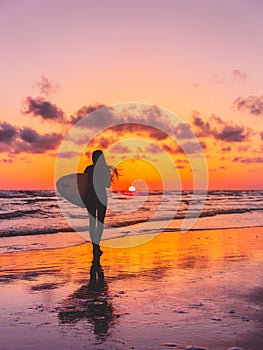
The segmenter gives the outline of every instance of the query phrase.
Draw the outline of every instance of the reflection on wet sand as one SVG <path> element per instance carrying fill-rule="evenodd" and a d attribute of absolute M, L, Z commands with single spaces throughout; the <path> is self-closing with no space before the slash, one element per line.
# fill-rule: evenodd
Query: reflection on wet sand
<path fill-rule="evenodd" d="M 52 349 L 132 349 L 163 349 L 165 344 L 176 345 L 178 349 L 186 349 L 188 344 L 214 349 L 227 349 L 233 347 L 255 350 L 262 350 L 263 298 L 262 282 L 263 250 L 263 228 L 193 231 L 186 234 L 174 233 L 165 233 L 146 243 L 137 247 L 113 249 L 108 247 L 103 248 L 102 268 L 99 261 L 94 260 L 91 266 L 87 258 L 91 256 L 92 247 L 89 243 L 74 247 L 60 249 L 0 254 L 1 314 L 1 349 L 32 348 L 36 343 L 39 350 Z"/>
<path fill-rule="evenodd" d="M 114 323 L 116 317 L 113 313 L 114 309 L 111 301 L 111 297 L 109 296 L 108 287 L 104 277 L 104 272 L 102 267 L 100 264 L 100 257 L 93 256 L 93 260 L 90 269 L 90 279 L 88 284 L 82 286 L 66 299 L 63 304 L 62 311 L 58 312 L 58 317 L 61 323 L 75 323 L 81 320 L 86 319 L 94 328 L 94 333 L 97 337 L 102 338 L 106 337 L 110 328 Z"/>

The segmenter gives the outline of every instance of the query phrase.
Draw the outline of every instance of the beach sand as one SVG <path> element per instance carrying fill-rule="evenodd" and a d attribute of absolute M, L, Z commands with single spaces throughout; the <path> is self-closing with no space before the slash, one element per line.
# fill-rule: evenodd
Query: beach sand
<path fill-rule="evenodd" d="M 152 240 L 140 246 L 122 249 L 103 247 L 104 253 L 101 258 L 100 278 L 97 286 L 89 286 L 92 251 L 90 243 L 68 248 L 10 253 L 0 255 L 0 281 L 1 285 L 0 300 L 1 321 L 0 326 L 0 349 L 7 349 L 185 349 L 193 347 L 215 350 L 234 348 L 257 350 L 263 350 L 263 228 L 245 228 L 224 230 L 196 231 L 185 233 L 162 233 Z"/>

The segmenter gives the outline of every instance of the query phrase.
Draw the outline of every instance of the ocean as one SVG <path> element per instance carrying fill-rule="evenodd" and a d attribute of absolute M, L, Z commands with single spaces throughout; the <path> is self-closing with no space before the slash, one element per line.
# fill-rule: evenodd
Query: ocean
<path fill-rule="evenodd" d="M 199 217 L 191 229 L 224 229 L 236 227 L 254 227 L 263 226 L 263 190 L 213 190 L 206 193 L 200 192 L 196 194 L 193 202 L 191 191 L 171 191 L 164 194 L 159 191 L 153 191 L 147 194 L 141 193 L 132 196 L 123 192 L 109 192 L 108 209 L 105 221 L 104 240 L 130 235 L 155 234 L 161 231 L 180 231 L 183 220 L 187 214 L 188 219 Z M 0 195 L 0 253 L 14 252 L 35 249 L 50 249 L 82 244 L 88 237 L 88 217 L 86 209 L 77 207 L 61 198 L 57 197 L 55 191 L 1 190 Z"/>

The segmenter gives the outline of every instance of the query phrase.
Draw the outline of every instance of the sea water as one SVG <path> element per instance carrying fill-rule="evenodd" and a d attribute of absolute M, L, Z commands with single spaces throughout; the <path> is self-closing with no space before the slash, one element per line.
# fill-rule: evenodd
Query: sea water
<path fill-rule="evenodd" d="M 253 190 L 215 190 L 205 193 L 201 191 L 194 194 L 190 191 L 172 191 L 163 193 L 159 191 L 152 191 L 148 193 L 136 193 L 114 192 L 108 191 L 108 206 L 103 237 L 105 240 L 129 235 L 152 234 L 164 231 L 181 231 L 183 220 L 187 217 L 186 221 L 196 219 L 195 225 L 189 225 L 189 229 L 224 229 L 236 227 L 252 227 L 263 226 L 263 191 Z M 57 197 L 54 191 L 2 191 L 0 193 L 0 253 L 11 252 L 34 249 L 43 249 L 64 247 L 84 243 L 83 235 L 88 238 L 88 215 L 86 209 L 75 206 L 61 198 Z"/>

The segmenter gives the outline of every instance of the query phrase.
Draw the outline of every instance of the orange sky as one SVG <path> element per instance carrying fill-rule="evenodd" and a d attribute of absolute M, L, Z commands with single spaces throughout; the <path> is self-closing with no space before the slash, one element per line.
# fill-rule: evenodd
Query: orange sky
<path fill-rule="evenodd" d="M 159 106 L 162 111 L 167 110 L 179 118 L 183 126 L 190 129 L 202 146 L 208 169 L 210 189 L 262 189 L 263 151 L 263 112 L 262 71 L 263 49 L 259 44 L 263 27 L 262 21 L 263 7 L 258 1 L 221 1 L 216 4 L 206 0 L 171 1 L 167 0 L 138 1 L 103 0 L 99 2 L 77 0 L 49 2 L 29 0 L 25 2 L 3 2 L 0 14 L 1 63 L 0 68 L 1 77 L 0 134 L 1 189 L 53 189 L 56 159 L 65 135 L 79 118 L 83 117 L 98 107 L 98 103 L 109 106 L 121 103 L 136 102 Z M 126 187 L 138 177 L 145 181 L 150 188 L 162 188 L 163 184 L 172 189 L 180 186 L 191 189 L 193 185 L 192 161 L 197 161 L 199 156 L 193 148 L 192 138 L 187 138 L 186 130 L 178 128 L 176 142 L 169 137 L 163 138 L 159 135 L 126 128 L 124 132 L 104 131 L 89 144 L 88 155 L 96 146 L 104 150 L 108 163 L 123 168 L 123 175 L 116 187 Z M 89 158 L 75 153 L 80 172 L 89 162 Z M 182 142 L 189 151 L 190 160 L 180 150 Z M 136 157 L 140 157 L 136 170 L 133 166 Z M 88 132 L 94 137 L 94 129 L 91 125 Z M 200 184 L 203 169 L 199 169 Z M 149 126 L 152 122 L 150 116 L 147 120 Z"/>

